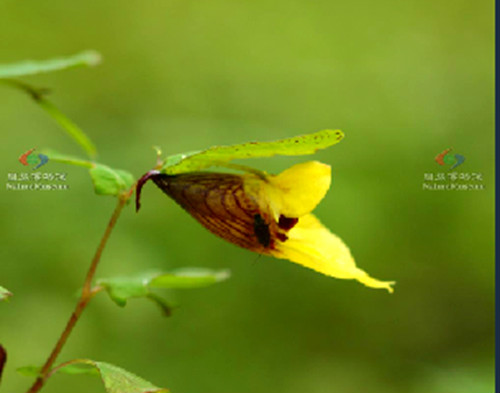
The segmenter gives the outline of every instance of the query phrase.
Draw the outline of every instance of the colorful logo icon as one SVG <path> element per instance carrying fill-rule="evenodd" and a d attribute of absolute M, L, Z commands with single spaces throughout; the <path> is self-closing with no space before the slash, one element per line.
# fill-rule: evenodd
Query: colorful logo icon
<path fill-rule="evenodd" d="M 465 158 L 463 155 L 459 154 L 453 154 L 449 152 L 453 149 L 451 148 L 447 148 L 449 149 L 446 149 L 435 157 L 435 161 L 440 165 L 452 165 L 450 169 L 450 170 L 454 169 L 465 162 Z"/>
<path fill-rule="evenodd" d="M 20 163 L 25 166 L 36 165 L 31 169 L 35 170 L 46 164 L 49 160 L 48 156 L 43 154 L 36 154 L 32 152 L 37 149 L 33 148 L 22 154 L 19 158 Z"/>

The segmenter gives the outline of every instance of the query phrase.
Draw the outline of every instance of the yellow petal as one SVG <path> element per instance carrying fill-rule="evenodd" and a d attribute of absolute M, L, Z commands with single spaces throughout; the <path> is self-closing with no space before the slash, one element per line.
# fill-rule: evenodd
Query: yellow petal
<path fill-rule="evenodd" d="M 391 286 L 395 282 L 388 282 L 380 281 L 371 277 L 365 272 L 357 267 L 348 247 L 344 243 L 343 241 L 323 226 L 315 216 L 309 214 L 299 218 L 298 223 L 287 234 L 288 240 L 277 244 L 276 249 L 269 252 L 274 256 L 280 258 L 287 259 L 329 276 L 344 279 L 355 279 L 360 282 L 369 287 L 376 288 L 386 288 L 390 293 L 394 292 Z"/>
<path fill-rule="evenodd" d="M 330 186 L 331 180 L 331 170 L 330 166 L 316 161 L 312 161 L 295 165 L 284 171 L 278 175 L 269 177 L 267 182 L 262 184 L 262 196 L 267 199 L 268 204 L 276 217 L 283 215 L 287 217 L 299 217 L 311 212 L 316 207 L 326 194 Z"/>

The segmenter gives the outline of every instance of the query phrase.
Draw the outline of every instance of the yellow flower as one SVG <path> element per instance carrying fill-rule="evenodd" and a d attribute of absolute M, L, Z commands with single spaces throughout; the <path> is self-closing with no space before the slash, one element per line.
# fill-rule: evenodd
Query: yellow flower
<path fill-rule="evenodd" d="M 245 175 L 245 189 L 248 195 L 258 203 L 265 217 L 269 216 L 277 238 L 272 248 L 268 248 L 266 253 L 278 258 L 287 259 L 329 276 L 344 279 L 355 279 L 367 286 L 375 288 L 384 288 L 392 293 L 392 282 L 380 281 L 371 277 L 365 272 L 357 267 L 349 249 L 342 240 L 328 230 L 311 212 L 323 198 L 329 189 L 331 181 L 331 166 L 315 161 L 296 165 L 275 176 L 268 176 L 266 182 L 253 175 Z"/>
<path fill-rule="evenodd" d="M 152 179 L 162 190 L 179 204 L 211 232 L 224 239 L 237 245 L 259 253 L 289 260 L 329 276 L 344 279 L 354 279 L 371 288 L 384 288 L 391 292 L 394 282 L 380 281 L 371 277 L 364 271 L 357 267 L 349 249 L 342 240 L 328 230 L 311 212 L 325 196 L 331 184 L 331 169 L 328 165 L 313 161 L 295 165 L 278 175 L 259 175 L 250 173 L 241 175 L 223 173 L 195 172 L 176 175 L 165 175 L 154 171 L 144 176 L 139 183 L 136 198 L 140 198 L 140 190 L 145 181 Z"/>

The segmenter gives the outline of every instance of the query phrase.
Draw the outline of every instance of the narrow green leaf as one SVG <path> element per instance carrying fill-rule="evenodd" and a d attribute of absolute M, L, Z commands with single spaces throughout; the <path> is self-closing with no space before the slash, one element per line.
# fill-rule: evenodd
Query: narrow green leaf
<path fill-rule="evenodd" d="M 148 285 L 151 288 L 176 289 L 187 288 L 196 288 L 208 286 L 225 280 L 230 277 L 230 272 L 227 270 L 217 271 L 201 268 L 184 268 L 173 271 L 172 273 L 161 274 L 151 279 Z"/>
<path fill-rule="evenodd" d="M 72 375 L 99 375 L 99 371 L 94 367 L 91 365 L 87 364 L 73 363 L 69 362 L 69 364 L 56 370 L 58 371 L 56 372 Z"/>
<path fill-rule="evenodd" d="M 40 374 L 42 367 L 38 366 L 24 366 L 16 369 L 17 373 L 23 376 L 30 377 L 38 377 Z"/>
<path fill-rule="evenodd" d="M 96 150 L 95 146 L 88 136 L 74 123 L 67 117 L 52 103 L 44 97 L 47 93 L 47 89 L 40 88 L 36 88 L 24 82 L 11 79 L 0 79 L 0 83 L 20 90 L 28 94 L 53 120 L 61 126 L 61 127 L 86 153 L 91 158 L 96 156 Z"/>
<path fill-rule="evenodd" d="M 175 155 L 168 156 L 165 160 L 163 164 L 163 168 L 174 168 L 180 165 L 184 160 L 188 160 L 192 157 L 197 155 L 203 152 L 204 151 L 191 151 L 191 152 L 175 154 Z"/>
<path fill-rule="evenodd" d="M 98 371 L 100 375 L 107 393 L 169 393 L 168 389 L 160 388 L 145 380 L 123 369 L 112 364 L 85 359 L 77 359 L 59 367 L 57 371 L 63 370 L 66 367 L 77 364 L 84 364 L 92 366 Z"/>
<path fill-rule="evenodd" d="M 97 285 L 104 287 L 113 301 L 120 306 L 125 306 L 128 299 L 148 296 L 149 291 L 147 287 L 148 279 L 138 276 L 140 277 L 118 277 L 98 280 Z"/>
<path fill-rule="evenodd" d="M 225 146 L 215 146 L 203 151 L 185 153 L 167 157 L 160 171 L 170 175 L 205 169 L 212 166 L 223 166 L 233 160 L 264 157 L 270 157 L 276 155 L 283 155 L 290 156 L 314 154 L 317 150 L 327 148 L 341 141 L 344 135 L 341 130 L 325 130 L 314 133 L 270 142 L 253 142 L 235 145 Z"/>
<path fill-rule="evenodd" d="M 61 367 L 56 370 L 59 373 L 75 375 L 79 374 L 83 374 L 98 375 L 98 371 L 93 367 L 92 367 L 87 364 L 75 364 L 69 361 L 68 364 Z M 36 377 L 40 376 L 42 368 L 41 366 L 32 366 L 25 366 L 17 368 L 16 371 L 19 374 L 26 377 Z"/>
<path fill-rule="evenodd" d="M 89 168 L 89 173 L 93 183 L 96 194 L 101 195 L 111 195 L 116 196 L 125 191 L 131 188 L 135 181 L 133 175 L 127 171 L 111 168 L 103 164 L 96 163 L 91 161 L 68 155 L 63 154 L 50 150 L 44 150 L 43 153 L 47 155 L 49 159 L 49 161 Z"/>
<path fill-rule="evenodd" d="M 22 81 L 9 78 L 15 78 L 23 76 L 56 71 L 83 65 L 92 66 L 98 64 L 101 58 L 100 53 L 93 51 L 87 51 L 71 56 L 42 61 L 25 61 L 18 63 L 3 65 L 0 64 L 0 82 L 7 85 L 21 90 L 29 94 L 68 134 L 71 137 L 83 148 L 90 157 L 96 156 L 96 150 L 95 146 L 87 135 L 74 123 L 68 118 L 53 104 L 43 96 L 49 91 L 45 89 L 36 88 Z"/>
<path fill-rule="evenodd" d="M 89 170 L 96 194 L 101 195 L 108 195 L 117 196 L 122 192 L 131 188 L 135 181 L 133 175 L 126 171 L 114 169 L 102 164 L 95 164 L 95 166 Z"/>
<path fill-rule="evenodd" d="M 24 76 L 50 72 L 62 70 L 79 66 L 94 66 L 100 63 L 101 59 L 101 55 L 95 51 L 86 51 L 67 57 L 61 57 L 48 60 L 38 61 L 33 61 L 29 60 L 16 63 L 0 65 L 0 78 L 8 78 Z"/>
<path fill-rule="evenodd" d="M 49 161 L 78 166 L 89 168 L 96 166 L 93 162 L 73 156 L 62 154 L 52 150 L 44 150 L 41 152 L 49 157 Z"/>
<path fill-rule="evenodd" d="M 209 269 L 197 268 L 184 268 L 168 273 L 149 272 L 130 277 L 117 277 L 97 280 L 97 285 L 103 287 L 114 302 L 120 306 L 125 306 L 128 300 L 132 298 L 139 298 L 143 297 L 153 301 L 159 306 L 166 315 L 171 315 L 172 305 L 152 291 L 152 289 L 184 289 L 205 287 L 220 282 L 229 278 L 230 274 L 228 270 L 214 271 Z"/>
<path fill-rule="evenodd" d="M 8 300 L 13 294 L 5 288 L 4 288 L 0 286 L 0 301 L 4 300 Z"/>
<path fill-rule="evenodd" d="M 96 153 L 96 147 L 84 131 L 66 116 L 52 103 L 43 97 L 39 97 L 35 101 L 39 104 L 41 108 L 45 110 L 54 121 L 59 124 L 62 129 L 77 143 L 79 144 L 89 157 L 95 157 Z"/>

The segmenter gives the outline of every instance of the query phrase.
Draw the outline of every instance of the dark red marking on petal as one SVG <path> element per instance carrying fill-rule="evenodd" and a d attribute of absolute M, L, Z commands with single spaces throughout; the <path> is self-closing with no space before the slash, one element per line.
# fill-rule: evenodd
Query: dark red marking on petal
<path fill-rule="evenodd" d="M 277 238 L 282 242 L 286 242 L 284 241 L 288 240 L 288 236 L 286 234 L 279 232 L 278 232 L 276 236 L 277 236 Z"/>
<path fill-rule="evenodd" d="M 297 223 L 298 222 L 298 218 L 293 218 L 285 217 L 284 215 L 280 215 L 278 223 L 278 225 L 281 229 L 288 230 L 292 229 Z"/>
<path fill-rule="evenodd" d="M 146 182 L 155 176 L 159 175 L 161 173 L 157 170 L 151 170 L 144 175 L 138 180 L 136 190 L 136 212 L 138 212 L 140 208 L 140 199 L 142 188 Z"/>

